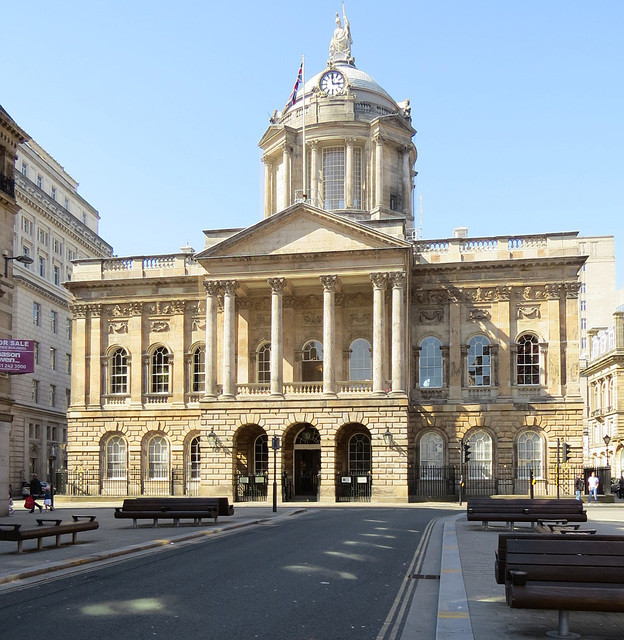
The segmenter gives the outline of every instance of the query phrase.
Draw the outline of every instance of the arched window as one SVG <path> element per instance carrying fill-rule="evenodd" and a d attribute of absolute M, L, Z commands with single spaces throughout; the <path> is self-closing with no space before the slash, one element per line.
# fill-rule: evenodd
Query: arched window
<path fill-rule="evenodd" d="M 256 438 L 254 445 L 254 473 L 257 475 L 264 475 L 268 474 L 268 464 L 269 460 L 268 445 L 268 438 L 267 434 L 262 434 Z"/>
<path fill-rule="evenodd" d="M 491 380 L 490 340 L 485 336 L 479 335 L 471 338 L 469 342 L 467 367 L 468 375 L 468 386 L 490 386 Z"/>
<path fill-rule="evenodd" d="M 105 445 L 105 477 L 109 480 L 113 480 L 126 479 L 127 469 L 127 452 L 126 443 L 123 436 L 115 435 L 108 438 Z"/>
<path fill-rule="evenodd" d="M 264 343 L 258 348 L 257 355 L 257 383 L 266 384 L 270 383 L 271 379 L 271 343 Z"/>
<path fill-rule="evenodd" d="M 537 337 L 533 334 L 521 335 L 517 345 L 517 385 L 540 385 L 540 360 L 539 345 Z"/>
<path fill-rule="evenodd" d="M 169 393 L 170 383 L 170 375 L 169 352 L 166 347 L 161 346 L 155 349 L 151 356 L 150 362 L 151 366 L 150 377 L 150 393 L 158 394 L 159 393 L 164 394 Z"/>
<path fill-rule="evenodd" d="M 109 362 L 109 393 L 112 394 L 126 395 L 128 392 L 128 358 L 127 351 L 123 348 L 118 348 L 111 354 Z"/>
<path fill-rule="evenodd" d="M 476 431 L 467 438 L 467 442 L 471 448 L 470 460 L 468 463 L 468 474 L 471 479 L 492 479 L 492 440 L 489 434 L 484 431 Z"/>
<path fill-rule="evenodd" d="M 442 467 L 444 464 L 444 442 L 441 435 L 432 431 L 424 433 L 420 441 L 420 464 L 424 467 Z"/>
<path fill-rule="evenodd" d="M 421 388 L 438 388 L 442 387 L 442 359 L 441 344 L 440 340 L 434 337 L 427 337 L 421 343 L 421 347 L 419 363 L 419 379 Z"/>
<path fill-rule="evenodd" d="M 352 436 L 349 441 L 349 471 L 353 473 L 359 473 L 363 474 L 371 472 L 371 444 L 369 435 L 359 433 Z"/>
<path fill-rule="evenodd" d="M 148 458 L 148 478 L 154 480 L 168 479 L 169 459 L 169 449 L 167 440 L 163 436 L 155 435 L 149 439 L 147 456 Z"/>
<path fill-rule="evenodd" d="M 314 340 L 310 340 L 304 346 L 302 352 L 302 381 L 306 382 L 319 381 L 323 381 L 323 348 L 321 342 Z"/>
<path fill-rule="evenodd" d="M 192 439 L 190 443 L 189 456 L 189 478 L 195 480 L 200 479 L 201 458 L 200 439 L 200 435 Z"/>
<path fill-rule="evenodd" d="M 542 439 L 539 434 L 533 431 L 524 431 L 518 438 L 517 446 L 518 468 L 518 479 L 529 479 L 531 469 L 533 472 L 533 476 L 537 479 L 543 477 L 543 444 Z"/>
<path fill-rule="evenodd" d="M 205 391 L 205 357 L 206 351 L 204 345 L 200 345 L 193 351 L 192 358 L 192 370 L 191 391 L 194 393 L 200 393 Z"/>
<path fill-rule="evenodd" d="M 353 381 L 368 380 L 372 380 L 371 353 L 371 345 L 366 339 L 358 338 L 352 342 L 350 347 L 349 370 L 349 379 Z"/>

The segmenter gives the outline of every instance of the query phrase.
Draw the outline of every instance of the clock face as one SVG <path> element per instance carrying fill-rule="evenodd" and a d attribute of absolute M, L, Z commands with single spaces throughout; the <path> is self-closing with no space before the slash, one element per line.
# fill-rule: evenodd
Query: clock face
<path fill-rule="evenodd" d="M 343 91 L 346 83 L 343 74 L 338 71 L 327 71 L 321 78 L 319 86 L 322 91 L 331 96 L 335 96 Z"/>

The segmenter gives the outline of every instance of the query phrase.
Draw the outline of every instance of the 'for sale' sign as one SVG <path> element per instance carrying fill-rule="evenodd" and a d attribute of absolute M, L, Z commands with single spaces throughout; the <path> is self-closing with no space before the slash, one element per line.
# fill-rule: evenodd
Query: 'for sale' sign
<path fill-rule="evenodd" d="M 0 339 L 0 371 L 15 374 L 34 373 L 34 348 L 35 342 L 31 340 L 26 340 Z"/>

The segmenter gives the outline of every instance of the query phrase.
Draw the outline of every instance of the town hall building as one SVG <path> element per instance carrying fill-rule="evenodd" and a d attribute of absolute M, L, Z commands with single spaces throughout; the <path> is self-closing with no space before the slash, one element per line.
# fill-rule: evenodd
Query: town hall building
<path fill-rule="evenodd" d="M 572 447 L 569 465 L 582 465 L 583 410 L 579 372 L 578 273 L 584 262 L 575 232 L 469 239 L 461 228 L 450 239 L 422 240 L 414 234 L 413 186 L 417 156 L 409 100 L 397 102 L 369 75 L 355 66 L 349 21 L 337 17 L 327 67 L 297 86 L 285 110 L 275 112 L 260 142 L 264 167 L 264 218 L 248 228 L 205 231 L 205 248 L 166 255 L 77 260 L 67 287 L 73 295 L 72 392 L 68 416 L 68 492 L 115 496 L 150 494 L 227 496 L 234 500 L 267 500 L 276 481 L 280 500 L 403 502 L 457 494 L 460 485 L 472 493 L 527 493 L 531 476 L 540 492 L 553 493 L 559 452 L 564 441 Z"/>

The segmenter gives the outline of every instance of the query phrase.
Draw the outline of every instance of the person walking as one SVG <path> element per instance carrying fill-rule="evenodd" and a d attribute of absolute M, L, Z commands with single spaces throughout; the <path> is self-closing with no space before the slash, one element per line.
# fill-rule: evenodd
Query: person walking
<path fill-rule="evenodd" d="M 576 495 L 576 499 L 580 501 L 582 500 L 582 494 L 584 487 L 584 482 L 583 475 L 579 474 L 577 478 L 576 477 L 574 486 Z"/>
<path fill-rule="evenodd" d="M 49 485 L 47 485 L 44 490 L 43 497 L 44 495 L 44 505 L 46 512 L 49 508 L 49 510 L 54 510 L 51 504 L 51 490 Z"/>
<path fill-rule="evenodd" d="M 592 471 L 590 476 L 587 481 L 589 494 L 588 499 L 588 505 L 590 505 L 592 496 L 594 497 L 594 502 L 596 505 L 598 501 L 597 498 L 597 493 L 599 485 L 599 479 L 596 475 L 595 471 Z"/>
<path fill-rule="evenodd" d="M 32 479 L 29 486 L 30 495 L 33 499 L 32 508 L 30 509 L 30 513 L 34 512 L 35 507 L 39 507 L 40 513 L 44 508 L 36 502 L 36 498 L 40 498 L 42 494 L 42 486 L 40 481 L 38 478 L 36 473 L 32 473 Z"/>

